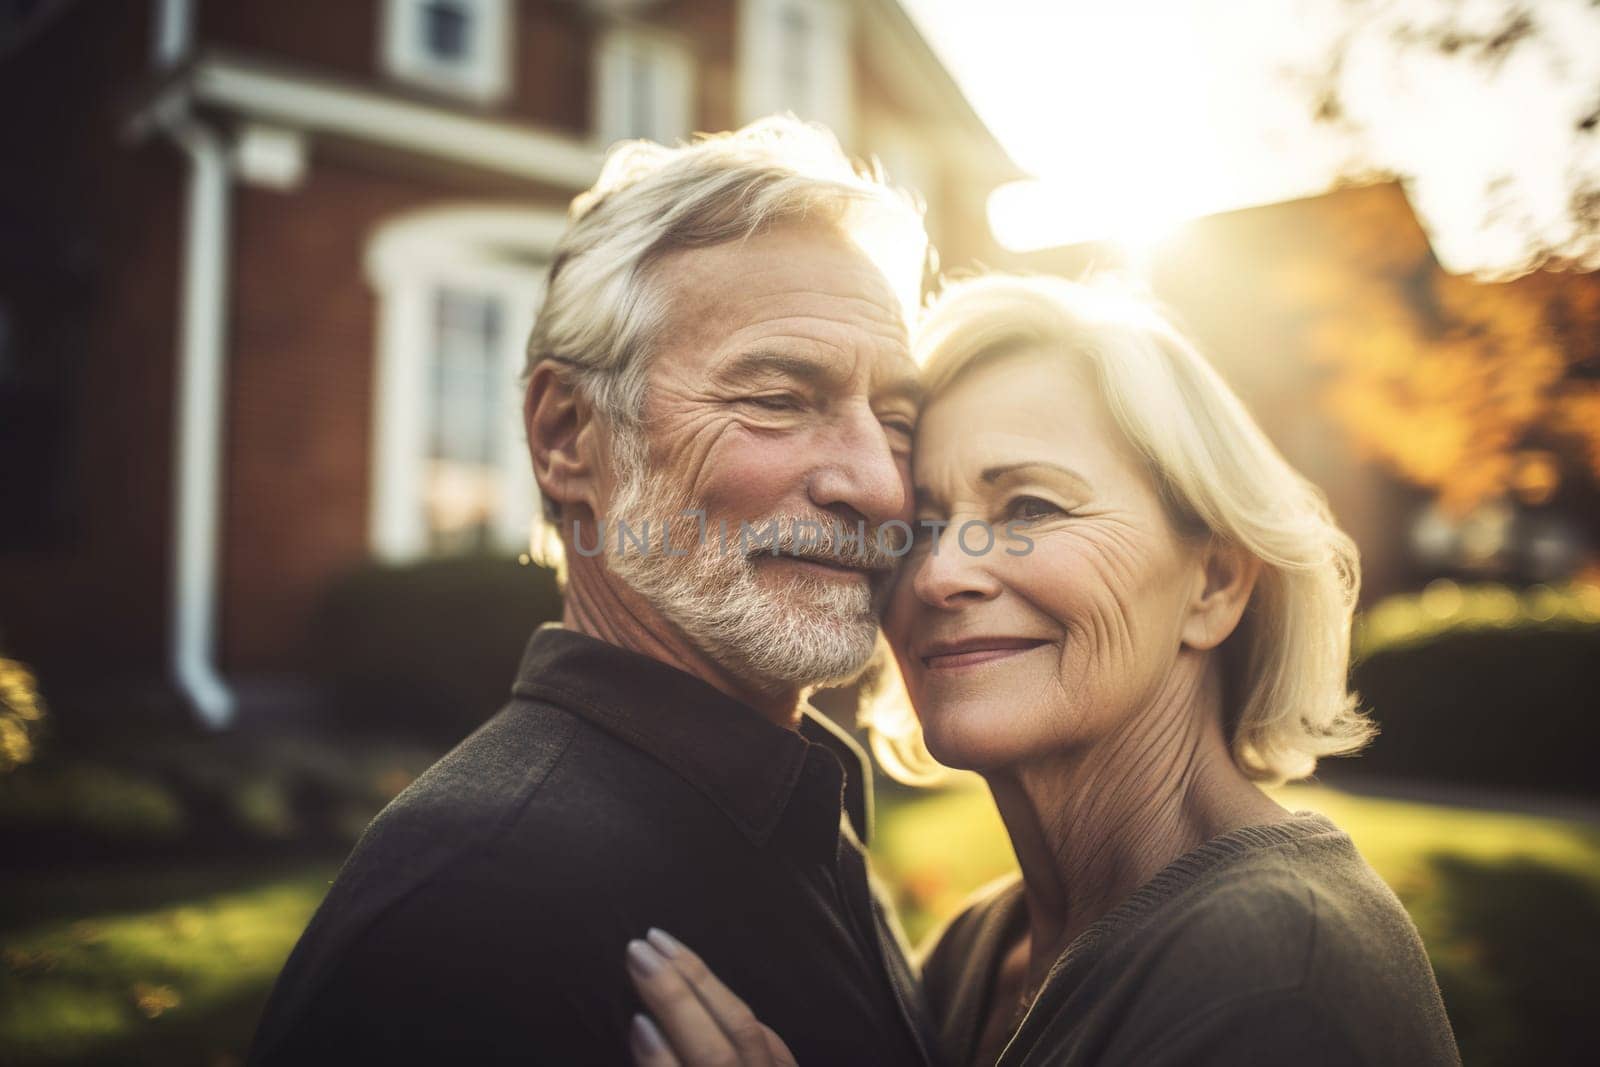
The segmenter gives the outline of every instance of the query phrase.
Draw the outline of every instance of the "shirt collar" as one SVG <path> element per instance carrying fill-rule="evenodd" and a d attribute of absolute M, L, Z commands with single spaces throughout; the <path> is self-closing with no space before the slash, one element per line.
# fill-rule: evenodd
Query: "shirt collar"
<path fill-rule="evenodd" d="M 698 678 L 652 658 L 552 623 L 539 628 L 527 644 L 512 691 L 515 696 L 549 702 L 574 712 L 623 741 L 659 760 L 712 800 L 757 845 L 770 838 L 787 807 L 810 751 L 818 746 L 836 757 L 844 772 L 842 803 L 852 829 L 863 844 L 869 840 L 871 824 L 870 770 L 863 752 L 844 730 L 810 706 L 803 706 L 799 731 L 786 729 Z"/>

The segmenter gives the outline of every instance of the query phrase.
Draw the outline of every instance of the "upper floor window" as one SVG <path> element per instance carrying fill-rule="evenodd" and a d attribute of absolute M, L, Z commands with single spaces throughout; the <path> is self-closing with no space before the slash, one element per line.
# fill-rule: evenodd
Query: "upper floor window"
<path fill-rule="evenodd" d="M 851 140 L 852 90 L 849 6 L 839 0 L 742 0 L 740 11 L 740 95 L 742 118 L 745 122 L 770 113 L 788 111 L 829 126 L 848 149 Z"/>
<path fill-rule="evenodd" d="M 385 12 L 384 57 L 386 69 L 397 77 L 431 88 L 462 95 L 486 103 L 503 97 L 509 89 L 510 0 L 387 0 Z"/>
<path fill-rule="evenodd" d="M 776 13 L 778 42 L 778 80 L 785 98 L 797 102 L 796 111 L 812 109 L 818 81 L 814 76 L 814 67 L 817 61 L 813 54 L 816 29 L 814 22 L 815 14 L 803 4 L 791 2 L 779 5 Z"/>
<path fill-rule="evenodd" d="M 604 33 L 599 40 L 596 57 L 596 125 L 600 139 L 605 143 L 640 137 L 668 144 L 687 136 L 692 126 L 693 60 L 687 45 L 674 37 L 638 27 L 616 26 Z"/>

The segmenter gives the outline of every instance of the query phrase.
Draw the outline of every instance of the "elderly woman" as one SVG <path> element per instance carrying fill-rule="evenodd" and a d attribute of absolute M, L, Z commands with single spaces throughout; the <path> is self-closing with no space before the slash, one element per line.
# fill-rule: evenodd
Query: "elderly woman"
<path fill-rule="evenodd" d="M 944 929 L 923 965 L 924 991 L 947 1056 L 958 1064 L 1459 1063 L 1433 974 L 1411 919 L 1341 830 L 1319 814 L 1286 811 L 1259 786 L 1309 774 L 1320 756 L 1356 750 L 1372 733 L 1346 688 L 1349 633 L 1358 575 L 1355 551 L 1316 489 L 1289 467 L 1201 355 L 1148 305 L 1098 287 L 1050 279 L 991 275 L 951 287 L 923 325 L 920 342 L 929 397 L 919 424 L 914 471 L 922 536 L 908 554 L 883 622 L 916 714 L 914 723 L 879 714 L 880 752 L 928 752 L 945 766 L 974 770 L 987 782 L 1018 857 L 1020 874 L 986 891 Z M 687 949 L 656 933 L 629 950 L 674 964 L 630 969 L 658 1025 L 635 1023 L 639 1062 L 785 1062 L 785 1050 Z M 1007 532 L 988 551 L 971 523 Z"/>

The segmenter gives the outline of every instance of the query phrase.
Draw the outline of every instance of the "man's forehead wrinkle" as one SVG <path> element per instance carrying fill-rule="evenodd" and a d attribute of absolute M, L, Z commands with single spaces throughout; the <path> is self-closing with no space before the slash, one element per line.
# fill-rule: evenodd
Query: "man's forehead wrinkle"
<path fill-rule="evenodd" d="M 899 306 L 855 292 L 807 285 L 777 290 L 752 290 L 746 286 L 723 292 L 699 291 L 693 299 L 684 300 L 682 304 L 700 309 L 714 307 L 749 317 L 751 321 L 810 320 L 842 326 L 890 330 L 904 337 L 909 331 Z"/>
<path fill-rule="evenodd" d="M 837 385 L 856 379 L 865 366 L 869 373 L 868 388 L 876 392 L 903 394 L 920 404 L 922 387 L 907 345 L 898 341 L 890 345 L 844 345 L 808 334 L 763 334 L 754 339 L 731 338 L 728 345 L 712 359 L 706 370 L 712 379 L 737 384 L 756 376 L 813 377 L 821 381 Z M 840 359 L 813 359 L 803 353 L 807 350 L 825 349 L 839 355 Z"/>
<path fill-rule="evenodd" d="M 882 327 L 873 328 L 864 324 L 844 323 L 821 316 L 788 316 L 781 318 L 756 320 L 748 322 L 729 333 L 721 344 L 729 348 L 758 347 L 767 341 L 778 347 L 824 347 L 836 351 L 850 353 L 862 350 L 896 353 L 904 351 L 909 359 L 909 341 L 898 331 Z"/>
<path fill-rule="evenodd" d="M 846 365 L 831 377 L 859 382 L 865 394 L 897 400 L 903 395 L 918 404 L 913 382 L 919 373 L 910 346 L 906 312 L 878 266 L 832 248 L 817 256 L 810 241 L 790 241 L 793 257 L 783 254 L 783 243 L 759 250 L 747 245 L 676 250 L 654 263 L 666 308 L 656 354 L 674 353 L 659 369 L 697 392 L 747 384 L 728 372 L 731 360 L 769 346 L 779 351 Z"/>
<path fill-rule="evenodd" d="M 773 275 L 793 275 L 793 282 L 777 286 L 772 295 L 808 293 L 830 299 L 843 299 L 871 306 L 873 313 L 904 320 L 895 289 L 877 266 L 856 253 L 830 263 L 798 262 L 778 251 L 755 251 L 744 245 L 673 250 L 653 265 L 653 272 L 669 286 L 674 303 L 691 294 L 717 300 L 749 294 L 752 284 L 769 279 Z M 832 243 L 820 234 L 815 241 L 824 246 Z"/>
<path fill-rule="evenodd" d="M 760 304 L 771 301 L 730 299 L 701 290 L 682 293 L 681 299 L 670 300 L 666 322 L 669 345 L 691 344 L 700 349 L 713 348 L 737 353 L 740 346 L 755 345 L 770 340 L 777 344 L 810 346 L 823 345 L 841 351 L 866 347 L 890 351 L 897 360 L 903 355 L 908 367 L 914 367 L 906 328 L 898 314 L 853 315 L 844 320 L 820 308 L 772 307 L 770 315 L 760 314 Z M 838 304 L 852 313 L 875 305 L 870 301 L 853 301 L 847 305 Z"/>

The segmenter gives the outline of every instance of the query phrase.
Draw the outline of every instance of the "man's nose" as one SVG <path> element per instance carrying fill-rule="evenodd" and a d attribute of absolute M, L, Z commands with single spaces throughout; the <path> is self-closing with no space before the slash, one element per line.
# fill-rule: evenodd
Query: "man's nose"
<path fill-rule="evenodd" d="M 910 493 L 908 463 L 894 454 L 887 432 L 870 408 L 853 408 L 834 423 L 822 443 L 822 462 L 815 468 L 808 487 L 813 503 L 828 511 L 847 509 L 875 525 L 895 519 L 907 520 L 910 508 Z"/>

